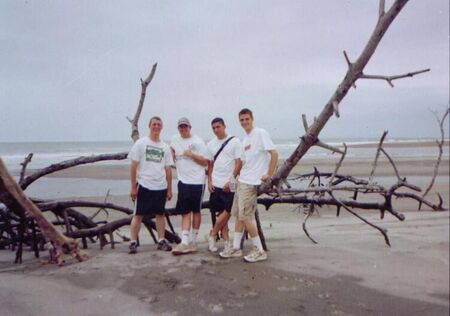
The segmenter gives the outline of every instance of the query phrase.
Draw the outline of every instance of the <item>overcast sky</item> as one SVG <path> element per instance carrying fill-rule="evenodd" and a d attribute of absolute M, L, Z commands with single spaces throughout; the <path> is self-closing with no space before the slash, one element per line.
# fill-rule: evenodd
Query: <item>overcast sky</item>
<path fill-rule="evenodd" d="M 267 129 L 274 138 L 292 138 L 302 134 L 301 114 L 305 113 L 310 121 L 320 112 L 345 74 L 346 66 L 342 51 L 346 50 L 353 61 L 360 54 L 376 23 L 378 8 L 378 0 L 330 0 L 250 1 L 236 0 L 210 1 L 6 1 L 0 1 L 0 142 L 39 141 L 129 140 L 130 126 L 125 117 L 134 115 L 140 95 L 140 78 L 147 76 L 153 63 L 158 62 L 156 75 L 149 88 L 140 123 L 141 136 L 146 135 L 149 116 L 160 115 L 164 121 L 163 137 L 167 139 L 176 132 L 176 120 L 184 115 L 191 119 L 193 132 L 204 138 L 211 138 L 210 122 L 216 115 L 225 118 L 230 134 L 243 135 L 236 115 L 243 106 L 254 110 L 256 125 Z M 322 132 L 324 138 L 378 137 L 388 128 L 390 138 L 411 137 L 435 137 L 440 134 L 430 109 L 443 113 L 449 101 L 449 0 L 428 0 L 409 2 L 391 26 L 365 70 L 369 74 L 395 75 L 430 67 L 432 72 L 394 82 L 395 88 L 390 88 L 385 81 L 358 81 L 356 90 L 352 89 L 340 105 L 341 118 L 332 117 Z"/>

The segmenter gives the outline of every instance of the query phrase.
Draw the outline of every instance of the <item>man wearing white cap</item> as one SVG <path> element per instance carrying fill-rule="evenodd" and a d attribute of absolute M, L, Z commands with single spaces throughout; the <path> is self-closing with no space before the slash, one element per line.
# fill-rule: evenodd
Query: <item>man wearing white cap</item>
<path fill-rule="evenodd" d="M 176 208 L 182 215 L 182 227 L 181 243 L 176 246 L 172 252 L 175 255 L 185 254 L 196 251 L 196 241 L 201 221 L 201 216 L 200 212 L 205 183 L 205 168 L 209 161 L 205 158 L 206 154 L 206 146 L 204 142 L 200 137 L 191 134 L 191 126 L 190 121 L 184 117 L 179 119 L 177 126 L 180 134 L 173 136 L 170 144 L 177 169 L 178 183 L 178 198 Z"/>

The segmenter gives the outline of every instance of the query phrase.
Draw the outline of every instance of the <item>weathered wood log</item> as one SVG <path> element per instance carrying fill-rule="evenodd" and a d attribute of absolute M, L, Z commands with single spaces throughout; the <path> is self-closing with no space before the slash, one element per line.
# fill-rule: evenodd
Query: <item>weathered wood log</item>
<path fill-rule="evenodd" d="M 54 244 L 57 250 L 57 263 L 60 265 L 64 263 L 64 254 L 69 254 L 79 261 L 83 261 L 87 259 L 87 254 L 80 250 L 77 241 L 71 238 L 69 238 L 61 234 L 44 216 L 40 209 L 24 194 L 22 190 L 9 173 L 6 168 L 1 158 L 0 159 L 0 191 L 2 194 L 2 202 L 6 202 L 11 201 L 16 202 L 9 205 L 5 203 L 9 208 L 19 206 L 23 212 L 29 214 L 36 222 L 44 236 Z M 3 199 L 4 195 L 8 196 L 8 198 Z"/>

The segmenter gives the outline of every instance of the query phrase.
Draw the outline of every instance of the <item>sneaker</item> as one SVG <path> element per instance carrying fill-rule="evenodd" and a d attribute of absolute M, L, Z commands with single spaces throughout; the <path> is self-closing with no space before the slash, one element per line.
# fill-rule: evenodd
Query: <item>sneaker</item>
<path fill-rule="evenodd" d="M 133 242 L 134 243 L 130 243 L 129 248 L 129 254 L 136 254 L 137 252 L 137 243 Z"/>
<path fill-rule="evenodd" d="M 218 250 L 215 243 L 215 237 L 211 236 L 209 233 L 205 235 L 205 238 L 208 243 L 208 250 L 212 252 L 217 252 Z"/>
<path fill-rule="evenodd" d="M 181 255 L 190 253 L 193 251 L 191 247 L 187 244 L 183 243 L 179 243 L 172 251 L 172 254 L 175 255 Z"/>
<path fill-rule="evenodd" d="M 231 247 L 227 249 L 224 249 L 224 251 L 220 252 L 219 255 L 221 258 L 226 258 L 241 257 L 242 255 L 242 250 L 240 249 L 236 249 L 232 247 Z"/>
<path fill-rule="evenodd" d="M 231 241 L 224 241 L 224 246 L 223 251 L 227 251 L 225 250 L 232 248 L 232 246 L 233 246 Z"/>
<path fill-rule="evenodd" d="M 191 252 L 197 252 L 198 249 L 197 246 L 196 242 L 190 242 L 188 246 Z"/>
<path fill-rule="evenodd" d="M 244 257 L 244 261 L 251 263 L 267 260 L 267 255 L 265 251 L 260 251 L 256 248 L 252 251 L 248 254 L 248 255 Z"/>
<path fill-rule="evenodd" d="M 158 250 L 167 251 L 171 251 L 172 249 L 172 248 L 169 244 L 165 239 L 163 239 L 159 241 L 157 247 Z"/>

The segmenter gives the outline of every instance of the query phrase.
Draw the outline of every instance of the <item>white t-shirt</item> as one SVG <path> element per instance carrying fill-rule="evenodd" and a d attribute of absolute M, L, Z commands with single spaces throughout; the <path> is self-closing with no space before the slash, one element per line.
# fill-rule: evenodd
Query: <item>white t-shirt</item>
<path fill-rule="evenodd" d="M 186 184 L 205 184 L 205 168 L 194 161 L 190 158 L 183 155 L 183 151 L 190 149 L 194 154 L 202 156 L 206 158 L 206 146 L 204 142 L 200 137 L 193 135 L 189 138 L 182 138 L 179 134 L 172 137 L 170 146 L 175 152 L 175 164 L 177 169 L 177 173 L 178 179 L 182 182 Z"/>
<path fill-rule="evenodd" d="M 237 137 L 230 140 L 221 152 L 214 163 L 212 175 L 212 182 L 214 186 L 219 188 L 223 188 L 225 184 L 230 178 L 235 167 L 236 159 L 240 159 L 242 155 L 242 151 L 243 147 L 240 141 Z M 224 142 L 232 136 L 229 136 L 221 140 L 216 137 L 207 143 L 207 158 L 211 161 L 213 161 L 215 155 L 221 147 Z"/>
<path fill-rule="evenodd" d="M 153 142 L 148 136 L 139 139 L 132 147 L 128 155 L 131 159 L 138 162 L 137 173 L 137 182 L 141 185 L 150 190 L 162 190 L 167 188 L 167 182 L 166 178 L 165 167 L 174 164 L 170 147 L 162 141 L 158 142 Z"/>
<path fill-rule="evenodd" d="M 243 141 L 243 155 L 241 159 L 243 160 L 243 166 L 240 173 L 239 182 L 252 185 L 261 185 L 261 177 L 268 172 L 270 157 L 269 150 L 275 150 L 275 146 L 272 141 L 268 133 L 263 129 L 254 127 L 250 133 L 246 135 Z"/>

